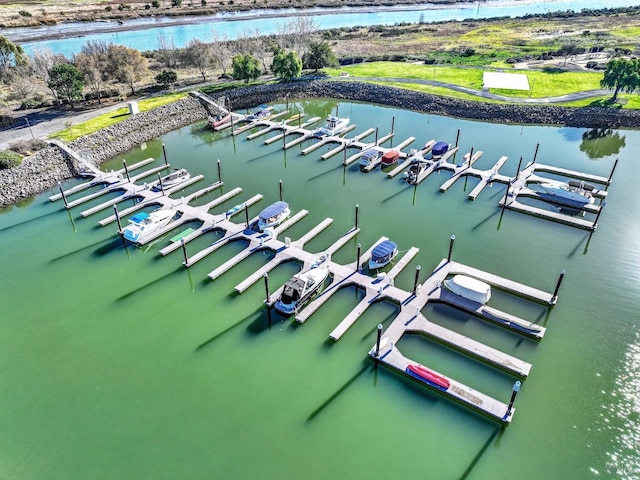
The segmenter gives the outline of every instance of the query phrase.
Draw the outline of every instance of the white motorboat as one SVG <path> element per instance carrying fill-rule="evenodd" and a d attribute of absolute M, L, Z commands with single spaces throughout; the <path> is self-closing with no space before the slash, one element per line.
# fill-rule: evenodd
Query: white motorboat
<path fill-rule="evenodd" d="M 280 312 L 285 315 L 289 315 L 295 313 L 310 300 L 312 296 L 320 290 L 329 274 L 329 265 L 325 258 L 321 258 L 310 267 L 307 271 L 298 273 L 286 282 L 282 293 L 278 300 L 275 302 L 274 307 Z"/>
<path fill-rule="evenodd" d="M 411 162 L 409 169 L 403 173 L 403 177 L 407 183 L 412 184 L 416 184 L 418 180 L 420 174 L 430 166 L 430 162 L 420 158 L 413 158 Z"/>
<path fill-rule="evenodd" d="M 138 213 L 130 218 L 128 224 L 122 232 L 125 239 L 134 243 L 142 243 L 149 239 L 159 230 L 170 222 L 178 212 L 174 209 L 159 209 L 150 213 L 144 212 Z"/>
<path fill-rule="evenodd" d="M 444 281 L 445 287 L 455 294 L 481 304 L 485 304 L 491 298 L 491 287 L 486 283 L 471 277 L 459 274 L 452 278 Z"/>
<path fill-rule="evenodd" d="M 259 214 L 258 227 L 260 231 L 277 226 L 285 220 L 291 213 L 287 202 L 282 201 L 278 201 L 266 208 Z"/>
<path fill-rule="evenodd" d="M 581 208 L 594 201 L 592 194 L 594 187 L 583 182 L 577 182 L 571 181 L 567 183 L 557 182 L 546 182 L 539 185 L 542 190 L 537 192 L 539 198 L 561 205 L 577 208 Z"/>
<path fill-rule="evenodd" d="M 261 120 L 265 120 L 271 117 L 273 108 L 263 104 L 258 107 L 253 113 L 249 114 L 246 118 L 249 120 L 254 121 Z"/>
<path fill-rule="evenodd" d="M 191 175 L 186 169 L 183 168 L 179 169 L 175 169 L 169 174 L 160 178 L 160 182 L 152 187 L 152 191 L 160 191 L 163 189 L 167 189 L 185 182 L 191 178 Z"/>
<path fill-rule="evenodd" d="M 384 240 L 375 246 L 372 251 L 371 258 L 369 261 L 369 270 L 372 270 L 384 267 L 392 261 L 398 253 L 397 244 L 390 240 Z"/>
<path fill-rule="evenodd" d="M 379 158 L 380 152 L 375 149 L 367 149 L 360 154 L 359 160 L 359 164 L 361 170 L 369 166 Z"/>
<path fill-rule="evenodd" d="M 348 126 L 350 121 L 349 117 L 339 117 L 331 115 L 328 115 L 325 125 L 317 130 L 316 133 L 319 136 L 334 136 L 339 134 L 343 132 Z"/>

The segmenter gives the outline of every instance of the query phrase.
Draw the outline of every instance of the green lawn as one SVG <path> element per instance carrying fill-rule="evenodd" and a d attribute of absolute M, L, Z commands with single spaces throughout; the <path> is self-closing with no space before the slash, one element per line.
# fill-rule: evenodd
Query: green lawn
<path fill-rule="evenodd" d="M 72 141 L 80 137 L 94 132 L 129 118 L 129 111 L 127 107 L 123 107 L 95 118 L 70 127 L 54 134 L 50 136 L 66 142 Z M 189 93 L 181 92 L 176 92 L 138 100 L 138 107 L 141 112 L 147 111 L 160 106 L 168 104 L 186 97 Z"/>

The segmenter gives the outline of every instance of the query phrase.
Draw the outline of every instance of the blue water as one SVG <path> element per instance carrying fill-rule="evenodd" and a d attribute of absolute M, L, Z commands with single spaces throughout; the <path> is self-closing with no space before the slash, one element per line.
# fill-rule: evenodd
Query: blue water
<path fill-rule="evenodd" d="M 288 18 L 305 14 L 313 15 L 320 29 L 338 28 L 342 27 L 393 24 L 399 22 L 417 22 L 421 17 L 427 22 L 470 19 L 475 18 L 512 17 L 556 11 L 623 7 L 639 5 L 637 0 L 556 0 L 536 1 L 497 0 L 486 3 L 471 2 L 460 6 L 435 6 L 428 4 L 420 6 L 377 7 L 375 12 L 370 8 L 346 8 L 325 13 L 318 9 L 299 9 L 246 12 L 234 14 L 220 14 L 204 17 L 193 17 L 179 20 L 190 24 L 174 25 L 164 25 L 176 19 L 164 17 L 127 21 L 122 26 L 101 22 L 14 29 L 4 34 L 11 40 L 19 43 L 29 55 L 34 49 L 46 47 L 53 52 L 69 56 L 79 51 L 82 44 L 89 40 L 101 40 L 127 46 L 141 51 L 157 49 L 159 35 L 172 39 L 176 47 L 185 46 L 189 40 L 196 38 L 205 40 L 214 34 L 221 38 L 235 39 L 244 32 L 257 31 L 264 35 L 275 33 L 279 25 L 285 25 Z M 65 33 L 69 37 L 55 40 L 37 40 L 44 35 L 50 35 L 55 32 Z M 102 30 L 114 28 L 118 30 L 106 32 Z"/>

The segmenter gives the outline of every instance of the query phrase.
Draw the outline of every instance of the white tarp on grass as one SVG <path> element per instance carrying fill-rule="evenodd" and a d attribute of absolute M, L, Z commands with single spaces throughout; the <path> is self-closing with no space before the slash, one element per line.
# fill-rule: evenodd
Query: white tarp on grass
<path fill-rule="evenodd" d="M 516 74 L 497 72 L 483 72 L 483 88 L 495 88 L 517 90 L 530 90 L 528 79 L 526 74 Z"/>

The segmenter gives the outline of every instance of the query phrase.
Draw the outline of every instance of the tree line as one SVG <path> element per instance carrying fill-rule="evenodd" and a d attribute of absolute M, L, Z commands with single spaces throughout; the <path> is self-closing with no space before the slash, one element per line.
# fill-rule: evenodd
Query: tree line
<path fill-rule="evenodd" d="M 234 40 L 213 33 L 208 41 L 192 38 L 184 48 L 176 48 L 172 38 L 159 35 L 157 50 L 142 52 L 131 48 L 102 41 L 90 40 L 83 44 L 79 52 L 68 58 L 45 49 L 35 50 L 32 56 L 25 55 L 21 47 L 0 35 L 0 80 L 10 91 L 12 99 L 26 102 L 29 108 L 29 98 L 34 98 L 35 86 L 39 84 L 47 87 L 56 103 L 69 103 L 72 108 L 81 99 L 95 99 L 99 104 L 104 97 L 120 93 L 118 87 L 126 88 L 133 96 L 141 82 L 153 78 L 157 84 L 165 86 L 175 84 L 179 78 L 176 70 L 193 69 L 206 83 L 216 71 L 221 78 L 231 78 L 247 82 L 257 79 L 260 75 L 271 73 L 283 81 L 290 81 L 301 76 L 303 68 L 317 71 L 321 68 L 337 65 L 337 60 L 329 44 L 321 39 L 317 24 L 310 17 L 299 17 L 279 26 L 276 35 L 262 36 L 258 30 L 244 33 Z"/>

